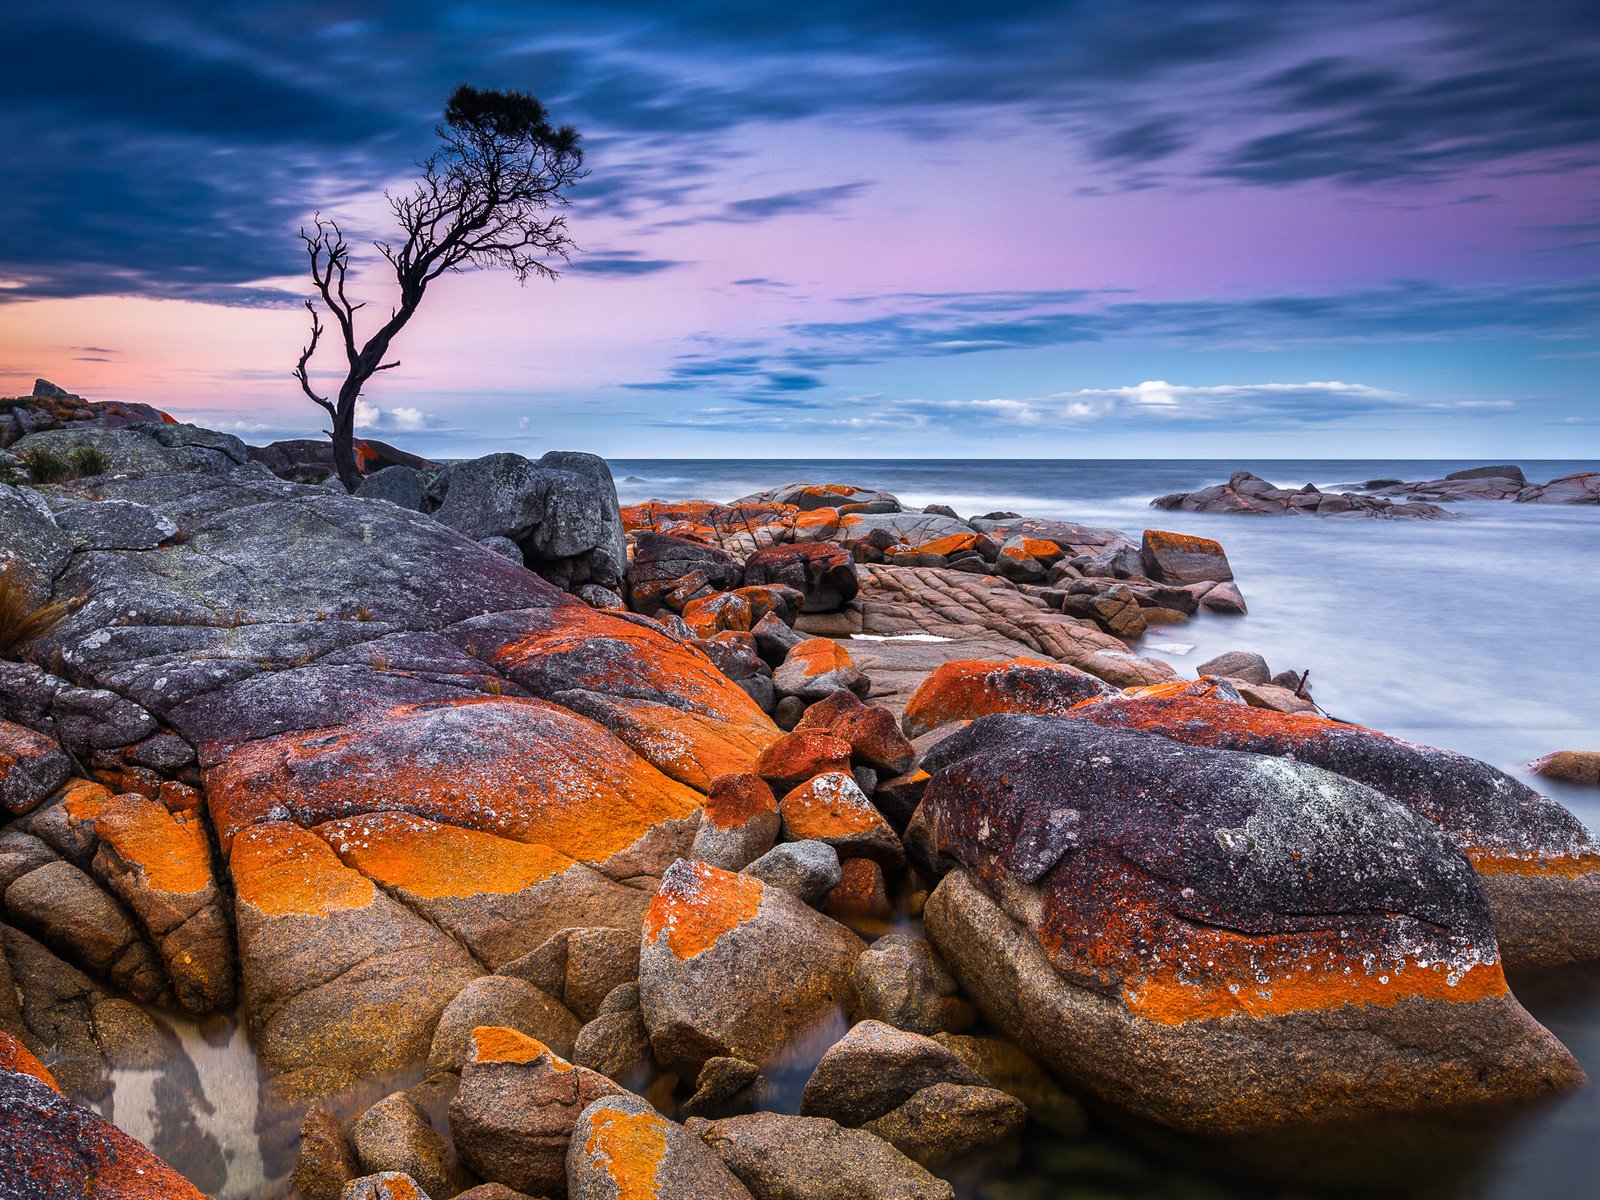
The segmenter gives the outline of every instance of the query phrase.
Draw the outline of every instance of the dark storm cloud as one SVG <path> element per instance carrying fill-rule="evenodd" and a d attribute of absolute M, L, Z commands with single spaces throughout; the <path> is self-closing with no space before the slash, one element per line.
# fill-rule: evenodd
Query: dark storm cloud
<path fill-rule="evenodd" d="M 939 138 L 1045 128 L 1060 133 L 1100 176 L 1089 187 L 1180 185 L 1216 178 L 1260 187 L 1319 180 L 1363 185 L 1482 169 L 1527 170 L 1595 163 L 1600 134 L 1600 90 L 1592 85 L 1600 19 L 1591 1 L 1345 0 L 1290 5 L 1262 0 L 1021 0 L 1004 6 L 947 0 L 818 1 L 798 8 L 719 0 L 599 0 L 555 6 L 496 0 L 467 5 L 410 1 L 380 7 L 298 0 L 207 5 L 151 0 L 132 7 L 105 0 L 21 0 L 8 10 L 6 69 L 0 73 L 0 132 L 10 152 L 0 211 L 0 274 L 23 283 L 3 297 L 125 292 L 246 303 L 281 303 L 294 297 L 252 284 L 301 269 L 293 230 L 311 207 L 332 207 L 401 177 L 427 148 L 438 105 L 457 82 L 533 90 L 586 133 L 594 173 L 575 193 L 575 210 L 661 223 L 698 220 L 761 221 L 847 201 L 862 184 L 838 181 L 747 200 L 727 196 L 735 131 L 800 122 L 834 137 L 866 124 Z M 588 272 L 629 276 L 613 257 Z"/>

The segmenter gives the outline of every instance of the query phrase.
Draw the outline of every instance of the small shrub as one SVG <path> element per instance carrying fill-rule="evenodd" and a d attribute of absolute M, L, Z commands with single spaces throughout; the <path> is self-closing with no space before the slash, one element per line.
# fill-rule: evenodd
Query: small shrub
<path fill-rule="evenodd" d="M 77 477 L 85 477 L 105 474 L 110 471 L 112 466 L 110 458 L 105 452 L 94 446 L 85 445 L 74 448 L 70 453 L 68 459 L 72 469 Z"/>
<path fill-rule="evenodd" d="M 71 472 L 69 466 L 61 457 L 46 449 L 35 448 L 19 456 L 33 484 L 47 484 L 59 482 L 67 478 Z"/>
<path fill-rule="evenodd" d="M 0 567 L 0 655 L 13 658 L 17 651 L 50 630 L 67 615 L 71 607 L 68 603 L 58 601 L 37 605 L 29 598 L 26 581 L 16 560 L 10 560 Z"/>

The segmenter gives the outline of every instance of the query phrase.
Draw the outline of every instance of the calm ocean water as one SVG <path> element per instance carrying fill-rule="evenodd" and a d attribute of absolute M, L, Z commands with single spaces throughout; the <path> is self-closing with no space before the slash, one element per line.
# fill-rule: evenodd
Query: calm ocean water
<path fill-rule="evenodd" d="M 1192 675 L 1197 664 L 1227 649 L 1263 653 L 1274 669 L 1308 669 L 1318 703 L 1343 718 L 1480 757 L 1543 788 L 1600 830 L 1600 790 L 1548 785 L 1524 772 L 1528 759 L 1562 748 L 1600 749 L 1600 508 L 1481 503 L 1448 505 L 1468 516 L 1455 522 L 1344 520 L 1182 514 L 1149 509 L 1153 496 L 1218 483 L 1243 468 L 1281 485 L 1330 487 L 1374 478 L 1431 479 L 1481 462 L 1458 460 L 713 461 L 617 460 L 611 463 L 623 501 L 699 498 L 724 501 L 787 482 L 840 482 L 892 492 L 907 506 L 947 503 L 964 516 L 1002 509 L 1138 532 L 1151 526 L 1212 537 L 1223 543 L 1251 612 L 1241 619 L 1210 616 L 1152 632 L 1138 648 Z M 1516 1123 L 1490 1124 L 1443 1155 L 1461 1169 L 1454 1177 L 1405 1148 L 1357 1144 L 1339 1165 L 1381 1177 L 1416 1168 L 1423 1182 L 1401 1188 L 1408 1194 L 1487 1200 L 1600 1197 L 1600 1087 L 1593 1085 Z M 1182 1152 L 1163 1153 L 1112 1138 L 1080 1152 L 1031 1144 L 1026 1168 L 975 1184 L 971 1194 L 986 1197 L 1246 1195 L 1214 1173 L 1194 1179 Z M 1592 1077 L 1600 1081 L 1600 972 L 1571 972 L 1514 981 L 1520 999 L 1572 1049 Z M 1538 482 L 1600 465 L 1591 461 L 1522 461 L 1527 478 Z M 1307 1156 L 1306 1191 L 1335 1185 L 1335 1165 Z"/>

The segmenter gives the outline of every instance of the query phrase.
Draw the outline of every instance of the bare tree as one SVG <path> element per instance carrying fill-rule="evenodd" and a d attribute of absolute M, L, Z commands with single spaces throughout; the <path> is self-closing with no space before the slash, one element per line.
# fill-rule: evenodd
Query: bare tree
<path fill-rule="evenodd" d="M 409 195 L 385 194 L 405 237 L 401 244 L 373 243 L 393 269 L 400 297 L 386 321 L 362 343 L 357 339 L 357 315 L 366 303 L 351 301 L 345 293 L 350 251 L 338 223 L 317 213 L 311 231 L 301 230 L 313 284 L 339 332 L 348 368 L 333 400 L 313 389 L 308 369 L 326 331 L 318 302 L 307 299 L 312 332 L 293 373 L 305 394 L 329 414 L 335 463 L 341 482 L 353 490 L 361 477 L 353 443 L 356 401 L 373 375 L 400 365 L 387 359 L 393 339 L 415 314 L 429 285 L 443 274 L 469 266 L 506 268 L 523 284 L 532 276 L 556 277 L 555 259 L 564 261 L 573 247 L 565 222 L 566 190 L 585 175 L 579 135 L 571 126 L 552 126 L 543 103 L 527 93 L 461 87 L 452 94 L 437 132 L 442 146 L 421 165 L 422 175 Z"/>

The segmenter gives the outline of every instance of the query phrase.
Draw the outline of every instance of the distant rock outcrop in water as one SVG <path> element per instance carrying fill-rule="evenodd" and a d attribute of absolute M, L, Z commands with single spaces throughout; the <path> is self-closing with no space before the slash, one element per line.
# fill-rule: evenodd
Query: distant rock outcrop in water
<path fill-rule="evenodd" d="M 1419 482 L 1373 481 L 1367 485 L 1378 497 L 1402 497 L 1414 501 L 1446 501 L 1511 500 L 1520 503 L 1563 504 L 1600 504 L 1600 471 L 1572 473 L 1541 484 L 1528 482 L 1522 470 L 1513 464 L 1473 468 L 1448 474 L 1443 479 Z"/>
<path fill-rule="evenodd" d="M 1152 507 L 1192 512 L 1276 515 L 1312 515 L 1328 517 L 1402 519 L 1457 519 L 1461 515 L 1428 503 L 1396 503 L 1383 496 L 1364 495 L 1356 492 L 1323 492 L 1309 483 L 1298 489 L 1280 488 L 1246 471 L 1234 472 L 1227 483 L 1187 493 L 1173 493 L 1151 500 Z"/>

